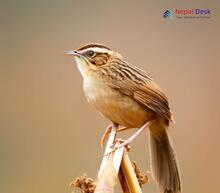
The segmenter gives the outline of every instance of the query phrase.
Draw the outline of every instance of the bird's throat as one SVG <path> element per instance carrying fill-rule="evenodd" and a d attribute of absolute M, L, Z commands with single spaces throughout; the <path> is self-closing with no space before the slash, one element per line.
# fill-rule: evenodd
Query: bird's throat
<path fill-rule="evenodd" d="M 77 65 L 78 69 L 83 77 L 84 79 L 86 75 L 86 73 L 89 69 L 89 67 L 87 63 L 82 59 L 77 57 L 75 57 L 75 58 Z"/>

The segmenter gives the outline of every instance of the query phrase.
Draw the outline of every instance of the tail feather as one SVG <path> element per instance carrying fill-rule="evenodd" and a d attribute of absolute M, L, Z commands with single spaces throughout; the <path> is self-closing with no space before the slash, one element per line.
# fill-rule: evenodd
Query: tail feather
<path fill-rule="evenodd" d="M 154 128 L 150 128 L 150 140 L 151 162 L 151 167 L 154 179 L 159 183 L 159 186 L 162 193 L 181 193 L 181 184 L 180 179 L 177 162 L 175 155 L 175 153 L 165 128 L 161 129 L 157 129 L 157 134 L 154 133 L 155 129 Z M 160 130 L 159 135 L 158 134 L 158 130 L 159 132 Z"/>

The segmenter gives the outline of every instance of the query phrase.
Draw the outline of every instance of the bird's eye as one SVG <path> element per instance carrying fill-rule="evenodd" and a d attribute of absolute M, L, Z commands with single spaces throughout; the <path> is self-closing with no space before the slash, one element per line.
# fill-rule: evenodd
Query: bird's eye
<path fill-rule="evenodd" d="M 95 54 L 96 53 L 92 50 L 90 50 L 86 52 L 86 56 L 91 57 L 93 57 Z"/>

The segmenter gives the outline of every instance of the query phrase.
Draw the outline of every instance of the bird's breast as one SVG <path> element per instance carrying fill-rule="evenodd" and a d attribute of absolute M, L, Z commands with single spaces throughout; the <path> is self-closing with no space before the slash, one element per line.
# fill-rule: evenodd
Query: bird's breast
<path fill-rule="evenodd" d="M 131 97 L 121 94 L 120 91 L 110 88 L 101 78 L 97 78 L 89 76 L 85 78 L 84 79 L 84 89 L 85 95 L 89 103 L 93 106 L 99 111 L 100 111 L 102 115 L 109 119 L 113 122 L 117 123 L 123 126 L 130 127 L 140 127 L 154 116 L 154 113 L 149 109 L 133 100 Z"/>

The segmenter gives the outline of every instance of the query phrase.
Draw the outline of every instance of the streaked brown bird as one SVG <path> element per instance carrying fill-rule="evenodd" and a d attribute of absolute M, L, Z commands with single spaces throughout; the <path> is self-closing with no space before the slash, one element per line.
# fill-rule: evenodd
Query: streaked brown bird
<path fill-rule="evenodd" d="M 83 78 L 83 86 L 86 97 L 89 103 L 93 106 L 115 125 L 127 128 L 140 128 L 138 132 L 128 139 L 121 145 L 127 145 L 142 131 L 148 127 L 149 129 L 151 166 L 153 177 L 158 182 L 161 193 L 181 193 L 181 183 L 175 153 L 167 131 L 169 124 L 172 120 L 172 116 L 170 110 L 167 98 L 160 88 L 147 74 L 147 73 L 135 66 L 125 61 L 119 53 L 115 52 L 106 46 L 99 44 L 89 44 L 75 50 L 67 51 L 67 54 L 73 55 L 76 61 L 79 70 Z"/>

